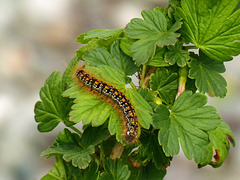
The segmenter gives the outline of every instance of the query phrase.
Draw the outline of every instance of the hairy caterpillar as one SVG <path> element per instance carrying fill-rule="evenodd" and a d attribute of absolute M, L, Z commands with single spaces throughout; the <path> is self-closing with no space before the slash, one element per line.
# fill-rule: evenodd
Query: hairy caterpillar
<path fill-rule="evenodd" d="M 138 133 L 138 120 L 134 109 L 130 101 L 122 92 L 110 85 L 102 81 L 97 79 L 88 73 L 82 68 L 80 68 L 76 70 L 75 74 L 74 74 L 80 86 L 82 86 L 87 90 L 92 92 L 95 94 L 99 95 L 104 96 L 104 100 L 105 99 L 113 104 L 116 105 L 122 114 L 123 130 L 124 128 L 123 134 L 123 138 L 125 142 L 130 143 L 134 140 L 136 140 Z"/>

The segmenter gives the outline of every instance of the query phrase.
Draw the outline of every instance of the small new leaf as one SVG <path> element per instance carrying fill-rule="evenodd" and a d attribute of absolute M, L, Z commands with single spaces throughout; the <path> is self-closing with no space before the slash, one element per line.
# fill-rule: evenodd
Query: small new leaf
<path fill-rule="evenodd" d="M 164 102 L 167 104 L 172 103 L 174 100 L 177 92 L 178 84 L 178 75 L 175 73 L 170 73 L 167 69 L 163 68 L 159 68 L 154 74 L 152 74 L 150 81 L 150 86 L 152 90 L 157 92 L 162 100 Z"/>
<path fill-rule="evenodd" d="M 196 86 L 201 93 L 207 93 L 215 95 L 215 96 L 223 98 L 226 94 L 227 90 L 226 88 L 227 84 L 225 80 L 220 74 L 221 73 L 225 72 L 225 68 L 223 63 L 218 61 L 213 60 L 204 54 L 200 50 L 199 56 L 195 55 L 189 65 L 190 67 L 189 73 L 189 77 L 196 80 L 195 83 Z"/>
<path fill-rule="evenodd" d="M 232 56 L 237 56 L 240 52 L 240 33 L 239 29 L 240 25 L 240 9 L 232 13 L 236 7 L 239 1 L 235 0 L 230 1 L 228 0 L 215 0 L 211 1 L 207 0 L 181 0 L 181 7 L 177 8 L 176 13 L 177 18 L 183 19 L 183 24 L 180 30 L 183 37 L 194 44 L 198 47 L 209 57 L 215 60 L 221 61 L 225 61 L 232 60 Z"/>
<path fill-rule="evenodd" d="M 176 20 L 175 24 L 168 28 L 168 23 L 166 18 L 163 13 L 159 10 L 155 9 L 157 10 L 148 10 L 142 11 L 142 15 L 143 19 L 136 18 L 136 19 L 131 20 L 131 21 L 127 26 L 125 31 L 128 37 L 132 38 L 133 39 L 138 39 L 137 41 L 133 43 L 131 50 L 131 51 L 133 55 L 133 60 L 135 60 L 138 66 L 145 63 L 151 58 L 152 58 L 155 53 L 157 45 L 159 47 L 161 47 L 166 46 L 175 43 L 180 34 L 175 32 L 181 27 L 181 22 Z"/>
<path fill-rule="evenodd" d="M 100 176 L 99 180 L 128 180 L 130 176 L 131 173 L 127 165 L 124 165 L 121 159 L 116 159 L 114 162 L 109 158 L 105 160 L 104 165 L 105 172 L 103 172 Z"/>
<path fill-rule="evenodd" d="M 179 153 L 179 139 L 185 156 L 189 159 L 195 158 L 194 159 L 196 163 L 205 163 L 205 159 L 209 157 L 209 139 L 208 132 L 216 129 L 218 125 L 221 121 L 221 119 L 215 108 L 211 106 L 204 106 L 207 102 L 207 98 L 205 95 L 198 93 L 194 94 L 190 91 L 185 91 L 180 95 L 174 103 L 171 109 L 171 113 L 169 113 L 169 117 L 161 115 L 163 110 L 166 115 L 164 108 L 160 109 L 156 113 L 154 119 L 156 127 L 160 127 L 158 138 L 160 145 L 162 145 L 164 151 L 167 156 L 171 156 L 175 155 Z"/>
<path fill-rule="evenodd" d="M 173 46 L 168 46 L 169 51 L 165 53 L 164 57 L 166 57 L 163 59 L 171 65 L 174 65 L 176 62 L 178 66 L 182 67 L 186 66 L 187 61 L 190 59 L 189 52 L 186 50 L 184 50 L 182 49 L 183 45 L 180 41 L 176 41 L 178 42 Z"/>

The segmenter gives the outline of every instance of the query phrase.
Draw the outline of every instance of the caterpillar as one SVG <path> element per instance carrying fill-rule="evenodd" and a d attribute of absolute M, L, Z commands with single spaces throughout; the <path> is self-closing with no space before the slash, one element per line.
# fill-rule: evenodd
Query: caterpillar
<path fill-rule="evenodd" d="M 104 96 L 104 100 L 105 99 L 113 104 L 116 105 L 122 114 L 123 130 L 123 138 L 126 143 L 130 143 L 136 140 L 137 139 L 138 131 L 138 120 L 136 115 L 135 110 L 130 101 L 121 91 L 114 87 L 94 77 L 88 73 L 82 68 L 78 68 L 75 73 L 75 77 L 79 83 L 79 85 L 84 87 L 87 91 L 91 91 L 95 94 Z"/>

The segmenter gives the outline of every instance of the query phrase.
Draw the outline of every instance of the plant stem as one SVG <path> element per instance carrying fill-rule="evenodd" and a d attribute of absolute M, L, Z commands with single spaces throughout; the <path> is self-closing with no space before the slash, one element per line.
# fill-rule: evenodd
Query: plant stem
<path fill-rule="evenodd" d="M 150 67 L 148 71 L 145 75 L 145 79 L 143 79 L 142 87 L 144 88 L 148 88 L 151 86 L 149 84 L 151 76 L 157 69 L 156 67 L 151 67 L 151 69 Z"/>
<path fill-rule="evenodd" d="M 143 66 L 141 77 L 140 86 L 141 88 L 145 79 L 146 69 L 147 66 L 145 65 L 143 65 Z"/>
<path fill-rule="evenodd" d="M 178 73 L 179 75 L 179 81 L 178 92 L 176 98 L 178 98 L 178 97 L 181 93 L 185 91 L 185 87 L 187 80 L 188 70 L 187 66 L 180 68 Z"/>
<path fill-rule="evenodd" d="M 70 126 L 69 128 L 70 128 L 76 132 L 81 136 L 82 136 L 82 132 L 74 126 Z"/>
<path fill-rule="evenodd" d="M 131 80 L 130 84 L 131 86 L 134 90 L 138 90 L 137 89 L 133 82 Z"/>
<path fill-rule="evenodd" d="M 193 49 L 197 49 L 199 48 L 193 45 L 189 45 L 191 46 L 184 46 L 183 49 L 186 50 Z"/>

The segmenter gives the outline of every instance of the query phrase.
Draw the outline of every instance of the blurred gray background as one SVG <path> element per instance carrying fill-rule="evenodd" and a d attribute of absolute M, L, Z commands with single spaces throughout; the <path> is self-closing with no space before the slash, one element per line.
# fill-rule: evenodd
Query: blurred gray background
<path fill-rule="evenodd" d="M 46 79 L 53 70 L 64 70 L 70 60 L 74 55 L 80 44 L 75 42 L 75 38 L 81 33 L 94 29 L 113 28 L 123 28 L 133 17 L 140 17 L 141 10 L 152 8 L 156 6 L 166 6 L 167 1 L 163 0 L 70 0 L 0 0 L 0 115 L 0 180 L 38 180 L 51 169 L 54 163 L 54 158 L 46 159 L 40 157 L 40 153 L 52 144 L 58 133 L 64 126 L 60 126 L 52 132 L 48 133 L 39 133 L 37 130 L 37 124 L 34 120 L 34 105 L 39 99 L 39 91 Z M 237 143 L 235 148 L 231 148 L 229 157 L 221 167 L 217 169 L 208 166 L 198 170 L 195 163 L 186 159 L 182 152 L 174 158 L 165 179 L 170 180 L 174 179 L 183 180 L 210 180 L 214 179 L 223 180 L 228 179 L 235 180 L 240 179 L 240 150 L 238 140 L 240 136 L 239 128 L 240 126 L 240 95 L 239 91 L 240 85 L 239 79 L 240 75 L 240 58 L 236 57 L 233 61 L 226 63 L 227 72 L 223 74 L 228 83 L 228 92 L 226 98 L 222 99 L 216 98 L 210 98 L 209 104 L 216 106 L 223 119 L 229 124 L 236 137 Z"/>

